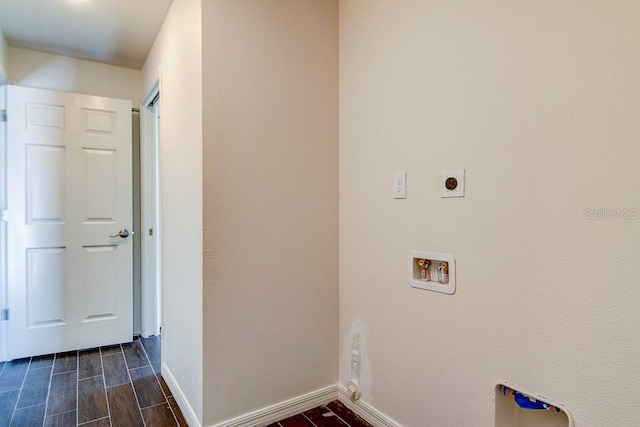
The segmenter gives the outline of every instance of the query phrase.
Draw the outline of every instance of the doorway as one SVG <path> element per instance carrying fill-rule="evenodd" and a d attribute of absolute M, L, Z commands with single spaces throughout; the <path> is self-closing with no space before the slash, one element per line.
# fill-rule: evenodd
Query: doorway
<path fill-rule="evenodd" d="M 6 270 L 8 321 L 4 322 L 5 330 L 4 358 L 8 359 L 127 342 L 132 336 L 132 266 L 131 143 L 131 101 L 9 85 L 7 94 L 6 181 Z"/>
<path fill-rule="evenodd" d="M 128 317 L 138 317 L 129 328 L 128 339 L 121 338 L 116 342 L 127 342 L 135 333 L 144 337 L 159 336 L 161 329 L 160 220 L 159 146 L 160 142 L 160 94 L 157 86 L 140 110 L 128 108 L 133 112 L 131 136 L 140 138 L 139 159 L 133 158 L 134 168 L 139 170 L 139 181 L 140 193 L 133 214 L 141 218 L 128 226 L 134 225 L 135 234 L 128 239 L 123 239 L 119 236 L 108 244 L 133 243 L 134 236 L 139 254 L 138 267 L 132 276 L 138 276 L 137 296 L 135 288 L 133 294 L 135 310 L 130 311 Z M 7 163 L 7 123 L 5 119 L 6 86 L 0 85 L 0 177 L 0 310 L 1 320 L 8 319 L 10 299 L 8 283 L 8 253 L 6 243 L 8 239 L 7 183 L 5 174 Z M 6 360 L 12 355 L 9 322 L 0 320 L 0 360 Z M 104 117 L 94 118 L 86 113 L 95 113 L 101 106 L 94 105 L 83 111 L 85 121 L 79 126 L 96 125 L 101 126 L 108 122 Z M 84 320 L 83 323 L 96 325 L 97 321 L 111 316 L 101 314 Z M 95 136 L 104 137 L 106 132 L 101 128 L 92 130 Z M 90 154 L 109 154 L 111 151 L 97 151 L 93 148 Z M 94 247 L 89 248 L 91 252 L 105 252 Z M 96 218 L 94 222 L 105 222 L 105 218 Z M 51 218 L 45 218 L 44 223 L 51 222 Z M 47 326 L 43 322 L 37 329 Z M 91 345 L 101 345 L 92 341 Z M 62 92 L 59 96 L 68 96 Z M 45 127 L 52 124 L 47 122 Z M 98 203 L 98 207 L 104 206 Z"/>

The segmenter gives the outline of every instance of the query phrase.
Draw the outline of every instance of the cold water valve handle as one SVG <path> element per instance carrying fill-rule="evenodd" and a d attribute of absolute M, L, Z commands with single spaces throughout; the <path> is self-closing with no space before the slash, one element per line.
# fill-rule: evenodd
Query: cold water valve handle
<path fill-rule="evenodd" d="M 428 279 L 428 274 L 429 268 L 431 261 L 427 259 L 419 259 L 418 261 L 418 265 L 421 271 L 421 279 Z"/>

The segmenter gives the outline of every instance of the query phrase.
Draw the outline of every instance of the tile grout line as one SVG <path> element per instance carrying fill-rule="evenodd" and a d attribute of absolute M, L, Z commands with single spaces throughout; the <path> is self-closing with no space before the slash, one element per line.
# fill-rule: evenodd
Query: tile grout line
<path fill-rule="evenodd" d="M 23 389 L 32 359 L 30 356 L 29 361 L 29 362 L 22 381 L 21 385 L 19 389 L 18 396 L 14 405 L 14 407 L 9 425 L 12 423 L 15 415 L 16 410 L 18 409 L 17 406 L 20 400 L 20 398 L 22 394 Z"/>
<path fill-rule="evenodd" d="M 333 414 L 340 420 L 348 427 L 351 427 L 351 425 L 338 414 L 329 408 L 328 409 L 327 405 L 323 405 L 322 407 Z"/>
<path fill-rule="evenodd" d="M 316 425 L 311 419 L 307 417 L 305 413 L 303 411 L 302 415 L 313 425 L 311 426 L 318 427 L 320 427 Z"/>
<path fill-rule="evenodd" d="M 165 405 L 168 403 L 166 402 L 163 402 L 156 404 L 149 406 L 148 406 L 144 408 L 145 410 L 151 408 L 159 407 L 160 406 Z"/>
<path fill-rule="evenodd" d="M 170 403 L 167 395 L 166 394 L 164 389 L 160 383 L 160 381 L 157 374 L 153 370 L 153 366 L 150 359 L 147 351 L 146 348 L 142 342 L 140 344 L 142 347 L 146 357 L 152 370 L 158 384 L 159 385 L 164 397 L 165 397 L 165 402 L 163 403 L 167 404 L 176 423 L 176 426 L 179 426 L 180 424 L 175 413 L 173 408 Z"/>
<path fill-rule="evenodd" d="M 105 371 L 103 361 L 102 353 L 102 349 L 103 348 L 99 347 L 99 354 L 101 367 L 103 383 L 103 389 L 105 394 L 105 398 L 107 403 L 108 416 L 109 422 L 109 426 L 112 427 L 111 420 L 110 407 L 109 400 L 107 392 L 106 382 Z"/>
<path fill-rule="evenodd" d="M 76 349 L 76 427 L 79 423 L 79 381 L 80 369 L 79 371 L 80 355 L 80 351 Z"/>
<path fill-rule="evenodd" d="M 108 417 L 103 417 L 93 420 L 85 422 L 81 424 L 78 424 L 78 426 L 85 426 L 89 424 L 90 423 L 94 423 L 94 422 L 106 419 L 109 420 L 109 425 L 111 425 L 110 421 L 110 417 L 106 416 Z"/>
<path fill-rule="evenodd" d="M 94 376 L 82 378 L 83 379 L 79 379 L 79 381 L 83 381 L 85 380 L 97 378 L 97 377 L 101 377 L 103 375 L 94 375 Z"/>
<path fill-rule="evenodd" d="M 128 363 L 126 359 L 122 345 L 120 345 L 122 356 L 124 360 L 125 365 L 127 374 L 129 378 L 129 381 L 135 397 L 137 406 L 144 426 L 146 427 L 146 425 L 138 397 L 134 384 L 129 371 Z"/>
<path fill-rule="evenodd" d="M 43 420 L 43 425 L 46 425 L 46 419 L 49 418 L 62 415 L 65 414 L 75 411 L 76 410 L 72 409 L 68 411 L 61 412 L 57 414 L 52 415 L 48 417 L 46 415 L 46 410 L 45 412 L 45 416 Z M 39 405 L 35 405 L 33 406 L 37 406 Z"/>
<path fill-rule="evenodd" d="M 46 423 L 47 413 L 49 409 L 48 403 L 50 395 L 52 379 L 55 366 L 55 362 L 57 358 L 57 353 L 53 354 L 53 359 L 51 367 L 51 373 L 49 378 L 49 382 L 47 392 L 45 403 L 45 412 L 43 420 L 43 427 L 44 427 L 45 423 Z"/>
<path fill-rule="evenodd" d="M 31 408 L 35 408 L 34 407 L 43 405 L 46 403 L 38 403 L 34 404 L 26 406 L 19 408 L 16 409 L 20 410 Z"/>
<path fill-rule="evenodd" d="M 65 414 L 75 411 L 75 409 L 69 409 L 71 410 L 61 412 L 57 414 L 51 415 L 54 416 L 62 414 Z M 32 405 L 35 406 L 40 406 L 38 405 Z M 31 405 L 30 407 L 32 407 Z"/>

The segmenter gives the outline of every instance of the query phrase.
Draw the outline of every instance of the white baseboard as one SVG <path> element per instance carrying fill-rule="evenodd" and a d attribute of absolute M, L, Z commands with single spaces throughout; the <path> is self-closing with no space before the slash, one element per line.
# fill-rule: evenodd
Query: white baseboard
<path fill-rule="evenodd" d="M 210 427 L 261 427 L 328 403 L 337 399 L 356 414 L 375 427 L 404 427 L 397 422 L 362 400 L 354 401 L 350 398 L 344 386 L 336 384 L 248 413 L 216 424 Z M 170 389 L 190 427 L 202 427 L 197 417 L 174 378 L 169 369 L 163 363 L 162 368 L 162 375 Z"/>
<path fill-rule="evenodd" d="M 211 427 L 261 427 L 328 403 L 337 399 L 338 395 L 337 389 L 337 385 L 333 385 L 266 407 L 255 411 L 214 425 Z"/>
<path fill-rule="evenodd" d="M 172 395 L 176 401 L 185 419 L 190 427 L 201 427 L 201 423 L 199 422 L 198 418 L 175 379 L 169 368 L 163 363 L 161 367 L 161 372 L 162 376 L 172 393 Z"/>
<path fill-rule="evenodd" d="M 338 399 L 348 408 L 375 427 L 402 427 L 401 425 L 381 412 L 379 411 L 369 404 L 361 400 L 354 401 L 349 396 L 345 387 L 341 385 L 338 385 Z"/>

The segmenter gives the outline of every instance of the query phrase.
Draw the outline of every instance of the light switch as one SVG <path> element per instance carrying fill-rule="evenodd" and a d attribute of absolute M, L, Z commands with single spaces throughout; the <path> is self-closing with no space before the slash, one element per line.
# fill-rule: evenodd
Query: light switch
<path fill-rule="evenodd" d="M 393 199 L 406 199 L 406 171 L 398 171 L 394 173 L 393 182 Z"/>

